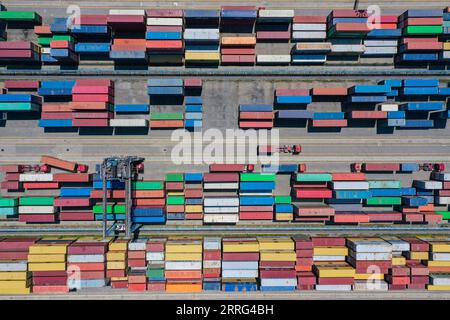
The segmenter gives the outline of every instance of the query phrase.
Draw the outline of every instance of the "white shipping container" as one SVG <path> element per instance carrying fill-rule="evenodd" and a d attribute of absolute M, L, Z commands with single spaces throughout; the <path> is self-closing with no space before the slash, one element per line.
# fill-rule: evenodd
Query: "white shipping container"
<path fill-rule="evenodd" d="M 145 251 L 146 249 L 146 240 L 141 240 L 140 242 L 139 238 L 136 242 L 129 242 L 128 245 L 128 249 L 134 251 Z"/>
<path fill-rule="evenodd" d="M 383 240 L 354 240 L 348 239 L 347 242 L 347 246 L 356 252 L 374 253 L 378 252 L 391 253 L 392 251 L 392 245 L 389 243 Z"/>
<path fill-rule="evenodd" d="M 398 41 L 396 40 L 364 40 L 364 45 L 367 47 L 397 47 L 398 43 Z"/>
<path fill-rule="evenodd" d="M 436 252 L 431 254 L 431 259 L 435 261 L 450 261 L 450 253 L 436 253 Z"/>
<path fill-rule="evenodd" d="M 145 16 L 146 14 L 145 10 L 141 9 L 110 9 L 109 11 L 109 15 L 134 15 Z"/>
<path fill-rule="evenodd" d="M 282 10 L 260 9 L 258 13 L 258 17 L 261 18 L 293 18 L 294 16 L 294 10 Z"/>
<path fill-rule="evenodd" d="M 336 182 L 331 182 L 331 185 L 332 189 L 337 190 L 368 190 L 369 188 L 369 183 L 366 181 L 334 181 Z"/>
<path fill-rule="evenodd" d="M 410 249 L 410 244 L 406 241 L 398 239 L 384 239 L 392 245 L 392 251 L 394 252 L 409 251 Z"/>
<path fill-rule="evenodd" d="M 363 45 L 351 45 L 337 44 L 333 44 L 331 49 L 332 53 L 341 54 L 360 54 L 364 53 L 365 49 L 365 46 Z"/>
<path fill-rule="evenodd" d="M 261 278 L 261 286 L 289 286 L 293 287 L 297 286 L 297 279 L 295 278 Z"/>
<path fill-rule="evenodd" d="M 438 190 L 442 189 L 443 186 L 441 181 L 432 181 L 418 180 L 414 180 L 414 183 L 413 183 L 415 187 L 418 187 L 422 189 L 433 190 Z"/>
<path fill-rule="evenodd" d="M 219 40 L 220 36 L 219 29 L 186 29 L 184 32 L 184 39 L 187 40 Z"/>
<path fill-rule="evenodd" d="M 251 270 L 258 269 L 259 261 L 223 261 L 222 264 L 222 270 Z"/>
<path fill-rule="evenodd" d="M 207 237 L 206 236 L 203 240 L 203 246 L 204 250 L 217 250 L 221 249 L 221 238 Z"/>
<path fill-rule="evenodd" d="M 355 252 L 351 250 L 350 249 L 349 256 L 350 256 L 354 258 L 355 260 L 368 261 L 391 260 L 392 258 L 392 253 L 382 252 L 383 253 L 377 252 L 373 253 L 367 252 Z"/>
<path fill-rule="evenodd" d="M 225 215 L 217 214 L 204 214 L 203 219 L 204 223 L 237 223 L 239 220 L 239 215 L 233 214 L 223 214 Z"/>
<path fill-rule="evenodd" d="M 146 255 L 146 260 L 151 261 L 163 261 L 164 259 L 164 252 L 147 252 Z"/>
<path fill-rule="evenodd" d="M 431 284 L 436 285 L 450 285 L 450 275 L 446 274 L 430 274 L 430 280 Z"/>
<path fill-rule="evenodd" d="M 219 197 L 215 197 L 213 198 L 204 198 L 204 207 L 211 206 L 231 206 L 231 207 L 235 206 L 239 206 L 239 198 L 237 197 L 229 197 L 225 198 Z"/>
<path fill-rule="evenodd" d="M 294 31 L 292 34 L 292 39 L 296 40 L 309 39 L 326 39 L 326 32 L 318 31 Z"/>
<path fill-rule="evenodd" d="M 292 63 L 304 63 L 308 64 L 319 63 L 325 63 L 327 60 L 325 55 L 323 58 L 309 59 L 311 58 L 301 58 L 301 56 L 297 56 L 292 58 Z"/>
<path fill-rule="evenodd" d="M 223 279 L 228 278 L 257 278 L 258 276 L 258 269 L 254 270 L 223 270 L 222 268 L 222 277 Z"/>
<path fill-rule="evenodd" d="M 252 192 L 239 192 L 239 195 L 242 196 L 273 196 L 273 193 L 271 192 L 256 192 L 258 193 Z"/>
<path fill-rule="evenodd" d="M 435 197 L 435 201 L 433 201 L 437 204 L 442 205 L 450 205 L 450 197 Z"/>
<path fill-rule="evenodd" d="M 367 281 L 365 280 L 356 280 L 353 286 L 353 290 L 356 291 L 387 291 L 388 289 L 388 285 L 386 281 L 380 280 Z"/>
<path fill-rule="evenodd" d="M 49 173 L 36 173 L 38 174 L 30 173 L 19 174 L 19 181 L 24 182 L 49 182 L 53 181 L 53 174 Z"/>
<path fill-rule="evenodd" d="M 350 285 L 317 285 L 319 284 L 315 285 L 315 290 L 320 291 L 350 291 L 352 290 L 352 286 Z"/>
<path fill-rule="evenodd" d="M 98 263 L 105 262 L 105 256 L 101 254 L 88 254 L 84 255 L 68 255 L 67 259 L 69 263 Z"/>
<path fill-rule="evenodd" d="M 314 255 L 313 257 L 313 261 L 345 261 L 346 257 L 345 255 Z"/>
<path fill-rule="evenodd" d="M 442 54 L 442 59 L 450 59 L 450 51 L 444 51 L 440 54 Z"/>
<path fill-rule="evenodd" d="M 25 261 L 26 262 L 0 262 L 0 271 L 5 271 L 9 272 L 16 271 L 27 271 L 28 265 L 29 264 Z"/>
<path fill-rule="evenodd" d="M 300 24 L 294 23 L 292 26 L 292 30 L 295 31 L 326 31 L 326 24 Z"/>
<path fill-rule="evenodd" d="M 213 189 L 220 190 L 218 189 L 225 190 L 234 190 L 239 189 L 239 184 L 238 182 L 234 183 L 235 182 L 225 183 L 217 183 L 213 182 L 215 183 L 204 183 L 203 187 L 205 191 L 206 190 L 215 190 Z"/>
<path fill-rule="evenodd" d="M 286 64 L 290 63 L 291 59 L 291 56 L 289 55 L 272 55 L 262 54 L 264 55 L 258 54 L 257 57 L 257 63 L 264 64 Z"/>
<path fill-rule="evenodd" d="M 113 127 L 148 127 L 148 121 L 145 119 L 110 119 L 110 126 Z"/>
<path fill-rule="evenodd" d="M 147 25 L 160 26 L 183 26 L 183 19 L 181 18 L 147 18 Z"/>
<path fill-rule="evenodd" d="M 203 268 L 221 268 L 221 260 L 203 260 Z"/>
<path fill-rule="evenodd" d="M 367 47 L 366 45 L 364 53 L 366 55 L 392 55 L 397 53 L 397 47 Z"/>
<path fill-rule="evenodd" d="M 202 266 L 202 262 L 200 261 L 166 261 L 165 264 L 165 269 L 168 270 L 201 270 Z"/>
<path fill-rule="evenodd" d="M 381 104 L 380 106 L 380 110 L 383 111 L 398 111 L 399 107 L 397 104 Z"/>
<path fill-rule="evenodd" d="M 20 213 L 18 214 L 52 214 L 56 212 L 56 207 L 52 206 L 19 206 L 18 212 Z"/>
<path fill-rule="evenodd" d="M 204 207 L 204 213 L 219 213 L 226 214 L 231 213 L 231 214 L 235 213 L 239 213 L 239 207 Z"/>

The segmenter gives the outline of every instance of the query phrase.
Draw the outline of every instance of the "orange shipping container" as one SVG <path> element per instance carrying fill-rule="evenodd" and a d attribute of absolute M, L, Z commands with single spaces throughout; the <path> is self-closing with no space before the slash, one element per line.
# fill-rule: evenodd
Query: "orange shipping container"
<path fill-rule="evenodd" d="M 202 284 L 201 282 L 197 283 L 174 283 L 168 282 L 166 285 L 166 292 L 181 293 L 193 293 L 202 292 Z"/>

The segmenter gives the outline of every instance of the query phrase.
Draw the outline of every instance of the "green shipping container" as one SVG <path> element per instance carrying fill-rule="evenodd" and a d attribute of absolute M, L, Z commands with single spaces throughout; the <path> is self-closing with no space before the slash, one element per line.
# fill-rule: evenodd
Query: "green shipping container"
<path fill-rule="evenodd" d="M 450 211 L 435 211 L 435 213 L 441 215 L 443 219 L 447 220 L 450 219 Z"/>
<path fill-rule="evenodd" d="M 276 174 L 270 173 L 241 173 L 240 176 L 240 181 L 243 182 L 274 182 L 276 179 Z"/>
<path fill-rule="evenodd" d="M 166 174 L 166 181 L 169 182 L 183 182 L 184 180 L 184 174 L 182 173 L 168 173 L 170 174 Z"/>
<path fill-rule="evenodd" d="M 63 40 L 72 41 L 75 39 L 70 35 L 53 35 L 52 40 Z"/>
<path fill-rule="evenodd" d="M 328 173 L 301 173 L 296 175 L 296 181 L 301 182 L 325 182 L 332 181 L 332 175 Z"/>
<path fill-rule="evenodd" d="M 52 206 L 54 203 L 54 197 L 21 197 L 19 201 L 19 204 L 22 206 L 41 206 L 39 205 L 46 206 Z"/>
<path fill-rule="evenodd" d="M 111 213 L 118 214 L 125 214 L 126 210 L 126 209 L 125 205 L 107 205 L 107 214 L 113 214 Z M 96 205 L 94 206 L 93 207 L 93 213 L 96 214 L 103 214 L 103 206 L 101 205 Z"/>
<path fill-rule="evenodd" d="M 18 200 L 17 198 L 0 198 L 0 207 L 13 207 L 18 206 L 19 201 Z"/>
<path fill-rule="evenodd" d="M 136 190 L 162 190 L 164 187 L 164 183 L 160 181 L 138 181 L 132 183 L 132 188 Z"/>
<path fill-rule="evenodd" d="M 401 197 L 374 197 L 367 199 L 366 202 L 367 205 L 401 205 L 402 201 L 401 202 Z"/>
<path fill-rule="evenodd" d="M 275 196 L 275 204 L 291 204 L 292 200 L 291 196 Z"/>
<path fill-rule="evenodd" d="M 441 25 L 437 25 L 435 26 L 409 26 L 403 29 L 403 34 L 406 35 L 418 35 L 437 34 L 442 34 L 443 32 L 443 26 Z"/>
<path fill-rule="evenodd" d="M 39 22 L 41 22 L 42 19 L 40 15 L 35 12 L 31 11 L 0 11 L 0 20 L 15 21 Z"/>
<path fill-rule="evenodd" d="M 147 277 L 150 278 L 164 278 L 164 269 L 147 269 L 146 274 Z"/>
<path fill-rule="evenodd" d="M 17 215 L 18 211 L 18 207 L 0 207 L 0 216 L 12 216 Z"/>
<path fill-rule="evenodd" d="M 370 190 L 371 189 L 397 189 L 402 187 L 401 181 L 390 180 L 371 180 L 373 181 L 368 181 Z"/>
<path fill-rule="evenodd" d="M 37 111 L 39 110 L 39 106 L 33 103 L 27 102 L 4 102 L 0 103 L 0 111 Z"/>
<path fill-rule="evenodd" d="M 152 120 L 183 120 L 184 118 L 184 117 L 183 113 L 178 112 L 174 112 L 172 113 L 151 113 L 150 118 Z"/>
<path fill-rule="evenodd" d="M 167 199 L 167 205 L 184 205 L 185 201 L 185 197 L 183 196 L 168 196 Z"/>

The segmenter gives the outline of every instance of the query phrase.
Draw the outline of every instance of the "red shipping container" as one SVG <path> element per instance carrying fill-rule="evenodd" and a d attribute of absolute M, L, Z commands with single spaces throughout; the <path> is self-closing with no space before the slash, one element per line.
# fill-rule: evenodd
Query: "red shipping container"
<path fill-rule="evenodd" d="M 111 281 L 111 287 L 114 289 L 124 289 L 128 287 L 128 283 L 125 279 L 124 281 Z"/>
<path fill-rule="evenodd" d="M 351 111 L 351 118 L 354 119 L 386 119 L 387 117 L 387 112 L 385 111 Z"/>
<path fill-rule="evenodd" d="M 23 183 L 23 188 L 26 189 L 58 189 L 59 187 L 59 183 L 57 182 L 27 182 Z"/>
<path fill-rule="evenodd" d="M 147 285 L 147 291 L 151 291 L 155 292 L 158 291 L 165 291 L 165 282 L 149 282 Z"/>
<path fill-rule="evenodd" d="M 348 89 L 346 88 L 315 88 L 311 89 L 311 95 L 322 96 L 347 96 L 348 94 Z"/>
<path fill-rule="evenodd" d="M 17 80 L 6 80 L 4 83 L 4 87 L 8 89 L 38 89 L 40 86 L 40 81 Z"/>
<path fill-rule="evenodd" d="M 33 43 L 29 41 L 2 41 L 4 42 L 0 42 L 0 50 L 8 49 L 23 50 L 31 50 L 37 46 Z"/>
<path fill-rule="evenodd" d="M 177 213 L 184 212 L 185 210 L 184 205 L 167 205 L 166 209 L 167 211 L 167 213 Z"/>
<path fill-rule="evenodd" d="M 129 250 L 128 253 L 128 258 L 131 259 L 141 259 L 145 260 L 146 256 L 146 251 L 141 251 Z"/>
<path fill-rule="evenodd" d="M 54 200 L 54 206 L 67 207 L 76 207 L 89 206 L 91 205 L 90 200 L 90 198 L 57 198 L 55 199 Z"/>
<path fill-rule="evenodd" d="M 298 198 L 305 198 L 318 199 L 325 198 L 323 199 L 332 198 L 332 190 L 326 189 L 296 189 L 295 192 L 295 196 Z"/>
<path fill-rule="evenodd" d="M 163 242 L 158 243 L 154 242 L 152 243 L 147 243 L 146 246 L 146 251 L 151 252 L 163 252 L 165 249 L 165 243 Z"/>
<path fill-rule="evenodd" d="M 406 51 L 415 50 L 423 50 L 427 51 L 428 50 L 430 51 L 443 50 L 443 43 L 441 42 L 407 42 L 404 47 Z"/>
<path fill-rule="evenodd" d="M 114 87 L 114 82 L 113 80 L 105 79 L 77 79 L 75 82 L 75 86 L 103 86 Z"/>
<path fill-rule="evenodd" d="M 260 270 L 260 278 L 294 278 L 296 277 L 296 273 L 295 270 L 278 270 L 262 269 L 264 270 Z"/>
<path fill-rule="evenodd" d="M 71 42 L 66 40 L 52 40 L 50 43 L 50 48 L 61 49 L 67 49 L 73 47 L 71 44 Z"/>
<path fill-rule="evenodd" d="M 333 221 L 336 223 L 367 223 L 370 221 L 368 215 L 363 213 L 359 214 L 360 213 L 343 213 L 339 212 L 334 214 Z"/>
<path fill-rule="evenodd" d="M 72 114 L 72 118 L 75 119 L 105 119 L 114 118 L 114 114 L 111 112 L 73 112 Z"/>
<path fill-rule="evenodd" d="M 165 204 L 165 200 L 164 198 L 156 199 L 148 198 L 150 199 L 133 199 L 132 201 L 134 206 L 164 206 Z"/>
<path fill-rule="evenodd" d="M 67 274 L 66 276 L 60 277 L 34 277 L 32 278 L 33 284 L 33 286 L 37 286 L 54 285 L 66 285 L 67 281 Z"/>
<path fill-rule="evenodd" d="M 21 222 L 32 223 L 36 222 L 45 223 L 52 223 L 56 221 L 55 216 L 54 214 L 19 214 L 19 221 Z"/>
<path fill-rule="evenodd" d="M 443 189 L 450 189 L 450 181 L 445 181 L 441 184 L 443 184 Z"/>
<path fill-rule="evenodd" d="M 20 175 L 20 173 L 8 173 L 6 174 L 5 175 L 5 179 L 3 180 L 8 181 L 19 181 Z"/>
<path fill-rule="evenodd" d="M 403 213 L 403 220 L 406 222 L 423 222 L 424 220 L 424 215 L 420 213 Z"/>
<path fill-rule="evenodd" d="M 345 246 L 346 244 L 346 238 L 344 237 L 311 237 L 311 241 L 312 241 L 314 247 L 325 246 Z"/>
<path fill-rule="evenodd" d="M 289 31 L 257 31 L 256 34 L 256 38 L 262 40 L 289 40 L 291 36 Z"/>
<path fill-rule="evenodd" d="M 75 268 L 79 268 L 81 272 L 86 271 L 103 271 L 107 268 L 105 268 L 105 263 L 68 263 L 67 269 Z M 117 270 L 120 272 L 111 272 L 109 276 L 107 273 L 107 277 L 115 276 L 117 277 L 126 276 L 120 274 L 125 274 L 123 270 Z M 108 272 L 112 271 L 113 270 L 108 270 Z M 120 275 L 113 275 L 115 274 L 119 274 Z"/>
<path fill-rule="evenodd" d="M 295 262 L 291 261 L 260 261 L 259 265 L 260 269 L 265 268 L 294 268 L 295 266 Z"/>
<path fill-rule="evenodd" d="M 68 293 L 69 291 L 69 287 L 66 285 L 53 285 L 49 286 L 33 286 L 32 291 L 34 293 L 50 294 L 53 293 L 57 294 L 64 293 Z"/>
<path fill-rule="evenodd" d="M 273 119 L 274 117 L 274 116 L 273 112 L 240 112 L 239 116 L 241 120 L 242 119 Z"/>
<path fill-rule="evenodd" d="M 185 198 L 202 198 L 203 196 L 203 190 L 201 189 L 187 189 L 183 192 L 185 193 Z"/>
<path fill-rule="evenodd" d="M 222 54 L 221 59 L 222 64 L 236 63 L 237 64 L 254 64 L 255 62 L 255 55 L 223 55 Z"/>
<path fill-rule="evenodd" d="M 205 250 L 203 253 L 203 259 L 206 260 L 221 260 L 221 251 L 219 250 Z"/>
<path fill-rule="evenodd" d="M 224 55 L 254 55 L 256 54 L 256 50 L 253 48 L 221 48 L 221 54 Z"/>
<path fill-rule="evenodd" d="M 68 247 L 68 254 L 71 255 L 79 255 L 102 254 L 106 253 L 107 249 L 107 246 L 100 243 L 101 244 L 95 243 L 77 243 L 75 242 Z"/>
<path fill-rule="evenodd" d="M 75 102 L 97 102 L 114 103 L 114 97 L 110 95 L 106 94 L 73 94 L 72 97 L 72 101 Z"/>
<path fill-rule="evenodd" d="M 424 212 L 423 214 L 424 220 L 425 222 L 434 223 L 439 223 L 443 221 L 443 219 L 442 215 L 438 214 L 434 212 Z"/>
<path fill-rule="evenodd" d="M 309 239 L 299 239 L 294 237 L 295 245 L 297 251 L 308 250 L 313 248 L 312 240 L 308 238 Z"/>
<path fill-rule="evenodd" d="M 0 50 L 0 58 L 32 58 L 35 56 L 34 55 L 33 51 L 29 50 Z"/>
<path fill-rule="evenodd" d="M 294 16 L 293 21 L 293 23 L 297 23 L 316 24 L 326 24 L 327 22 L 327 17 L 325 16 Z"/>
<path fill-rule="evenodd" d="M 273 126 L 273 122 L 271 121 L 239 121 L 239 127 L 242 128 L 272 128 Z"/>
<path fill-rule="evenodd" d="M 109 120 L 107 119 L 73 119 L 72 124 L 75 127 L 108 127 L 109 125 Z"/>
<path fill-rule="evenodd" d="M 429 282 L 429 277 L 427 276 L 411 276 L 411 284 L 428 284 Z"/>
<path fill-rule="evenodd" d="M 332 173 L 332 181 L 364 181 L 366 180 L 366 176 L 365 173 Z"/>
<path fill-rule="evenodd" d="M 205 173 L 203 177 L 203 181 L 206 182 L 238 182 L 239 180 L 239 175 L 236 173 Z"/>
<path fill-rule="evenodd" d="M 187 78 L 186 80 L 185 78 L 183 82 L 184 86 L 185 87 L 202 87 L 202 79 L 198 78 Z"/>
<path fill-rule="evenodd" d="M 69 171 L 75 171 L 77 166 L 76 162 L 72 162 L 60 159 L 55 157 L 49 156 L 43 155 L 45 156 L 41 156 L 40 163 L 46 165 L 60 169 L 66 170 Z"/>
<path fill-rule="evenodd" d="M 368 25 L 364 23 L 336 23 L 334 26 L 335 30 L 338 32 L 369 32 L 370 30 Z"/>
<path fill-rule="evenodd" d="M 428 276 L 430 272 L 427 266 L 423 265 L 423 264 L 415 262 L 407 262 L 406 265 L 410 268 L 410 272 L 411 276 Z"/>
<path fill-rule="evenodd" d="M 107 190 L 107 198 L 118 199 L 125 198 L 125 190 Z M 103 197 L 102 194 L 102 190 L 92 190 L 90 196 L 91 198 L 96 199 L 100 199 Z M 136 192 L 138 191 L 135 191 L 132 193 Z"/>
<path fill-rule="evenodd" d="M 395 285 L 407 285 L 411 283 L 410 277 L 406 276 L 397 276 L 385 275 L 385 278 L 388 283 Z"/>
<path fill-rule="evenodd" d="M 91 271 L 87 272 L 80 272 L 80 279 L 83 280 L 104 279 L 105 277 L 105 272 L 103 271 Z"/>
<path fill-rule="evenodd" d="M 146 290 L 147 288 L 147 284 L 145 283 L 128 283 L 128 291 L 135 292 L 147 291 Z"/>
<path fill-rule="evenodd" d="M 414 237 L 402 237 L 401 239 L 410 243 L 410 251 L 419 252 L 429 251 L 429 243 L 426 242 Z"/>
<path fill-rule="evenodd" d="M 70 103 L 60 104 L 55 104 L 53 103 L 51 104 L 46 103 L 41 106 L 42 113 L 59 112 L 71 112 L 73 109 Z"/>
<path fill-rule="evenodd" d="M 0 183 L 0 187 L 1 189 L 12 190 L 18 190 L 20 189 L 19 182 L 17 181 L 11 181 L 7 182 L 2 182 Z"/>
<path fill-rule="evenodd" d="M 437 17 L 427 18 L 421 17 L 423 18 L 408 18 L 404 20 L 403 21 L 404 26 L 427 26 L 427 25 L 431 26 L 442 25 L 443 23 L 443 17 Z"/>
<path fill-rule="evenodd" d="M 146 12 L 147 17 L 157 17 L 155 18 L 161 17 L 180 18 L 184 17 L 183 16 L 183 10 L 179 9 L 147 9 Z"/>
<path fill-rule="evenodd" d="M 312 265 L 313 263 L 313 258 L 311 257 L 297 257 L 296 262 L 296 264 L 303 265 Z"/>
<path fill-rule="evenodd" d="M 254 212 L 240 212 L 239 215 L 239 219 L 242 220 L 273 220 L 273 215 L 274 215 L 273 211 L 265 212 L 258 211 Z"/>
<path fill-rule="evenodd" d="M 28 252 L 30 246 L 40 240 L 40 238 L 27 237 L 25 238 L 7 238 L 3 240 L 0 241 L 0 251 L 23 251 Z"/>
<path fill-rule="evenodd" d="M 354 284 L 354 278 L 330 278 L 318 277 L 317 280 L 319 285 L 350 285 Z"/>
<path fill-rule="evenodd" d="M 369 217 L 369 221 L 372 222 L 395 222 L 402 221 L 402 214 L 399 212 L 366 212 L 366 213 Z"/>
<path fill-rule="evenodd" d="M 112 96 L 114 95 L 114 89 L 108 86 L 90 85 L 80 85 L 76 84 L 72 89 L 72 93 L 75 94 L 93 94 L 97 95 L 98 94 L 108 94 Z"/>
<path fill-rule="evenodd" d="M 347 127 L 347 119 L 341 119 L 337 120 L 312 120 L 312 126 L 315 127 Z"/>
<path fill-rule="evenodd" d="M 41 119 L 72 119 L 72 113 L 70 112 L 42 112 L 41 115 Z"/>
<path fill-rule="evenodd" d="M 335 210 L 333 207 L 325 206 L 305 206 L 301 205 L 303 206 L 297 206 L 295 207 L 295 211 L 296 215 L 301 216 L 305 215 L 306 216 L 331 216 L 335 214 Z"/>
<path fill-rule="evenodd" d="M 59 212 L 59 220 L 62 221 L 94 221 L 95 219 L 94 214 L 91 212 L 77 212 L 69 211 Z"/>
<path fill-rule="evenodd" d="M 20 165 L 1 165 L 0 168 L 0 172 L 13 173 L 18 173 L 16 172 L 22 173 L 23 171 L 23 167 Z"/>
<path fill-rule="evenodd" d="M 308 89 L 276 89 L 275 92 L 275 96 L 309 96 L 310 94 L 310 90 Z"/>
<path fill-rule="evenodd" d="M 134 283 L 146 283 L 146 279 L 147 281 L 145 274 L 141 275 L 142 274 L 129 274 L 128 277 L 128 282 L 129 284 Z M 145 263 L 145 260 L 144 261 Z"/>
<path fill-rule="evenodd" d="M 386 172 L 399 171 L 400 169 L 400 164 L 396 163 L 364 163 L 363 166 L 364 171 L 377 171 L 381 172 L 386 171 Z"/>
<path fill-rule="evenodd" d="M 126 275 L 126 271 L 121 269 L 120 270 L 118 269 L 114 270 L 112 269 L 108 269 L 106 272 L 106 276 L 107 278 L 120 277 L 125 277 Z"/>
<path fill-rule="evenodd" d="M 22 252 L 0 252 L 0 261 L 7 260 L 27 260 L 28 255 L 28 251 L 24 251 Z"/>
<path fill-rule="evenodd" d="M 240 212 L 244 212 L 259 211 L 273 211 L 273 206 L 240 206 L 239 209 Z"/>
<path fill-rule="evenodd" d="M 146 262 L 144 258 L 144 260 L 138 259 L 129 259 L 128 262 L 128 266 L 131 267 L 144 267 L 146 266 Z"/>
<path fill-rule="evenodd" d="M 146 30 L 148 32 L 183 32 L 183 28 L 180 26 L 165 26 L 147 25 Z"/>
<path fill-rule="evenodd" d="M 409 276 L 410 274 L 410 268 L 405 266 L 392 266 L 389 272 L 390 275 L 395 276 Z"/>
<path fill-rule="evenodd" d="M 51 29 L 50 25 L 42 25 L 40 26 L 34 26 L 34 33 L 37 35 L 52 35 Z"/>
<path fill-rule="evenodd" d="M 159 49 L 168 50 L 181 50 L 183 47 L 183 42 L 180 40 L 147 40 L 144 49 L 153 50 L 161 50 Z M 113 50 L 117 50 L 114 47 Z M 135 50 L 138 51 L 140 50 Z"/>
<path fill-rule="evenodd" d="M 81 14 L 79 18 L 79 24 L 82 25 L 107 25 L 107 21 L 108 15 L 92 14 Z"/>
<path fill-rule="evenodd" d="M 259 261 L 259 253 L 255 252 L 245 252 L 239 253 L 237 252 L 233 253 L 227 252 L 223 252 L 222 255 L 222 260 L 225 261 Z"/>
<path fill-rule="evenodd" d="M 53 174 L 53 180 L 57 182 L 88 182 L 92 179 L 91 178 L 90 174 L 86 173 L 57 173 Z"/>
<path fill-rule="evenodd" d="M 166 182 L 166 190 L 183 190 L 184 188 L 184 183 L 182 182 Z"/>

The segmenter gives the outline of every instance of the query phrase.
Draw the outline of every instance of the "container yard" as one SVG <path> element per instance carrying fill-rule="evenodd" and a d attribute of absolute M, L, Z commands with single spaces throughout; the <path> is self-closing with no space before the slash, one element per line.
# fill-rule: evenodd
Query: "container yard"
<path fill-rule="evenodd" d="M 180 302 L 199 299 L 203 302 L 255 300 L 267 305 L 282 300 L 450 300 L 450 6 L 446 1 L 299 1 L 279 0 L 267 2 L 163 1 L 63 1 L 3 0 L 0 5 L 0 300 L 172 300 L 189 315 Z"/>

